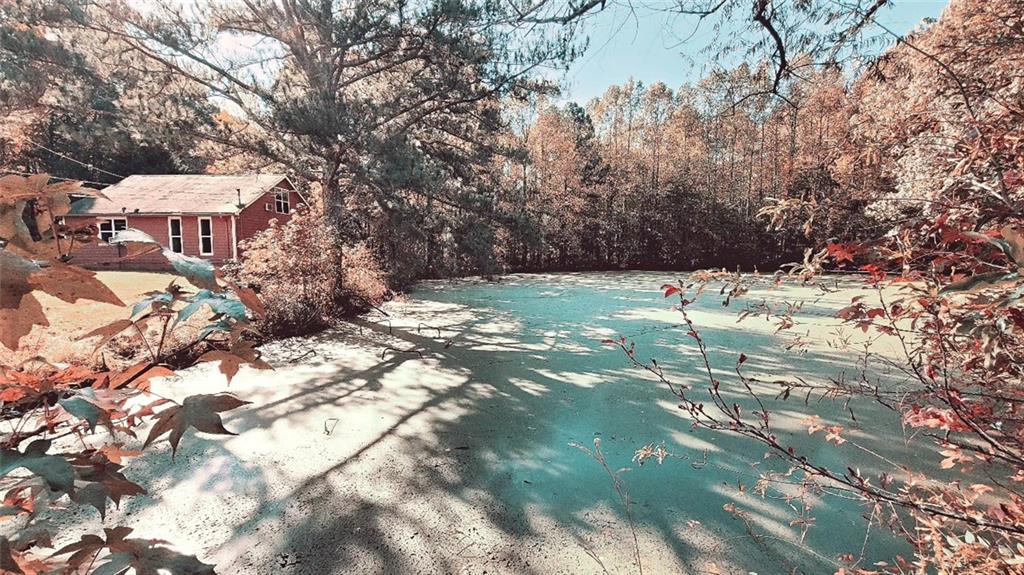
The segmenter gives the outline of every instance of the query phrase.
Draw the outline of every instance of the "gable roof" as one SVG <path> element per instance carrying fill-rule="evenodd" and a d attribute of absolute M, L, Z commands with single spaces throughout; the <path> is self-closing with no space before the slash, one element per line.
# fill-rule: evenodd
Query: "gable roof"
<path fill-rule="evenodd" d="M 71 214 L 107 215 L 137 214 L 236 214 L 275 187 L 294 188 L 284 174 L 256 174 L 232 176 L 210 175 L 134 175 L 102 190 L 107 199 L 87 197 L 75 200 L 71 207 Z"/>

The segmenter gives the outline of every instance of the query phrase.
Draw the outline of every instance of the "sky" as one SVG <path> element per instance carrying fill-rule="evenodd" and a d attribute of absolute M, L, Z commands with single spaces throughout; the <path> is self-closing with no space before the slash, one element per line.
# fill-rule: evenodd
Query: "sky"
<path fill-rule="evenodd" d="M 591 43 L 583 56 L 574 63 L 562 79 L 563 98 L 584 104 L 589 100 L 602 94 L 609 85 L 622 83 L 631 78 L 649 84 L 660 81 L 672 88 L 700 79 L 708 63 L 707 56 L 699 52 L 711 39 L 710 23 L 706 23 L 694 33 L 696 19 L 691 17 L 670 17 L 658 10 L 637 8 L 631 12 L 625 4 L 609 3 L 608 8 L 590 19 L 586 29 Z M 944 0 L 894 0 L 893 4 L 879 11 L 878 21 L 893 31 L 902 34 L 913 29 L 925 18 L 937 18 L 948 2 Z M 670 0 L 655 0 L 650 6 Z M 866 33 L 881 32 L 878 28 Z"/>

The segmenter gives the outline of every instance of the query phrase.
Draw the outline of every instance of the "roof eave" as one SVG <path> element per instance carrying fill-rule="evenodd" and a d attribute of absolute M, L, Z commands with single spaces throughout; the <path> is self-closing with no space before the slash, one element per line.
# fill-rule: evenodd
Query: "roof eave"
<path fill-rule="evenodd" d="M 292 189 L 288 191 L 293 191 L 297 193 L 304 203 L 309 204 L 308 200 L 305 197 L 298 189 L 288 176 L 283 176 L 281 180 L 279 180 L 274 184 L 268 187 L 261 193 L 239 210 L 239 213 L 257 203 L 266 194 L 279 187 L 279 184 L 284 181 L 288 182 Z"/>
<path fill-rule="evenodd" d="M 169 216 L 225 216 L 240 215 L 241 209 L 237 210 L 229 211 L 181 212 L 97 212 L 75 213 L 69 213 L 64 217 L 127 217 L 132 216 L 137 217 L 154 216 L 152 217 Z"/>

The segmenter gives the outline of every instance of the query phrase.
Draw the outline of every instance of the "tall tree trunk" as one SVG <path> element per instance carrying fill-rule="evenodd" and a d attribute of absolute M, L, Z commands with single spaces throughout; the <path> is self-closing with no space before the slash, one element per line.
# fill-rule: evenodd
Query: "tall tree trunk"
<path fill-rule="evenodd" d="M 335 256 L 330 263 L 335 279 L 332 300 L 339 301 L 344 290 L 344 240 L 347 215 L 345 209 L 345 195 L 339 181 L 340 162 L 330 162 L 325 167 L 321 182 L 324 225 L 335 245 Z"/>
<path fill-rule="evenodd" d="M 435 241 L 437 234 L 432 225 L 425 225 L 424 229 L 426 237 L 425 240 L 426 246 L 426 272 L 429 277 L 434 277 L 436 251 L 435 246 Z M 428 191 L 426 209 L 426 218 L 430 218 L 434 208 L 433 194 Z"/>

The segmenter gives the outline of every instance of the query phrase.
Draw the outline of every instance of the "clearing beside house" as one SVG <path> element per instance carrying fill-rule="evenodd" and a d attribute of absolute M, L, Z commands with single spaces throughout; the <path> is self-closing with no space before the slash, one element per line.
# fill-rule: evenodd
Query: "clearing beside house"
<path fill-rule="evenodd" d="M 99 271 L 96 276 L 126 303 L 126 307 L 85 300 L 73 304 L 62 301 L 43 292 L 35 292 L 50 322 L 49 326 L 35 326 L 30 335 L 22 339 L 20 349 L 15 353 L 0 345 L 0 365 L 16 365 L 29 358 L 40 356 L 51 362 L 66 362 L 74 358 L 82 359 L 91 355 L 96 341 L 78 342 L 76 338 L 97 327 L 129 316 L 132 305 L 142 299 L 145 293 L 166 288 L 171 281 L 177 281 L 178 285 L 189 286 L 187 280 L 176 274 L 153 272 Z"/>

